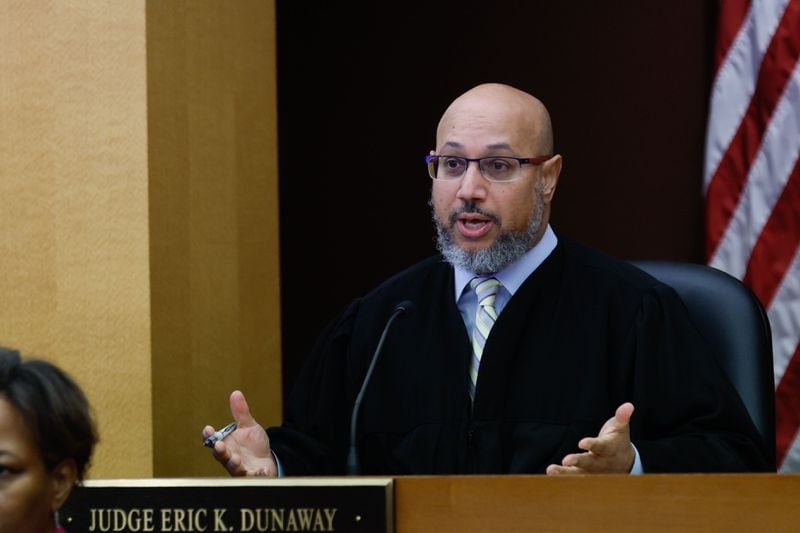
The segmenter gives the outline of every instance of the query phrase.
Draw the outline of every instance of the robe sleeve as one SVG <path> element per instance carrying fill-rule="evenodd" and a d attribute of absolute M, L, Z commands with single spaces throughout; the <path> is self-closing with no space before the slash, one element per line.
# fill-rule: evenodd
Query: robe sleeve
<path fill-rule="evenodd" d="M 670 286 L 656 285 L 644 297 L 626 342 L 634 354 L 633 402 L 636 409 L 631 424 L 632 439 L 640 453 L 644 472 L 709 472 L 774 471 L 774 465 L 769 465 L 765 453 L 766 445 L 751 420 L 742 401 L 701 334 L 692 324 L 682 301 Z"/>
<path fill-rule="evenodd" d="M 352 407 L 355 397 L 353 367 L 348 361 L 354 325 L 360 306 L 360 300 L 356 300 L 319 337 L 290 395 L 284 422 L 280 427 L 272 427 L 267 430 L 273 452 L 279 457 L 286 475 L 338 475 L 344 473 Z"/>

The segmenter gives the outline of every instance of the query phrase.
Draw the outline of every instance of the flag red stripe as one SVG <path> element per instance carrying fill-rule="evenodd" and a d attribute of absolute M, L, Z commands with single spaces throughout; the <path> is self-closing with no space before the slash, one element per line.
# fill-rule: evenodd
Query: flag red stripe
<path fill-rule="evenodd" d="M 776 430 L 776 456 L 778 466 L 782 463 L 800 427 L 800 343 L 792 356 L 776 390 L 775 398 L 776 408 L 776 419 L 781 421 Z"/>
<path fill-rule="evenodd" d="M 750 0 L 728 0 L 721 3 L 717 29 L 717 33 L 715 55 L 715 73 L 717 73 L 728 52 L 746 17 L 750 4 Z"/>
<path fill-rule="evenodd" d="M 790 0 L 762 61 L 754 93 L 744 117 L 709 184 L 706 199 L 706 242 L 708 259 L 712 258 L 733 214 L 744 186 L 749 169 L 757 153 L 765 130 L 800 54 L 800 0 Z"/>
<path fill-rule="evenodd" d="M 764 307 L 768 308 L 800 244 L 800 160 L 799 158 L 761 233 L 749 259 L 744 281 L 756 294 Z"/>

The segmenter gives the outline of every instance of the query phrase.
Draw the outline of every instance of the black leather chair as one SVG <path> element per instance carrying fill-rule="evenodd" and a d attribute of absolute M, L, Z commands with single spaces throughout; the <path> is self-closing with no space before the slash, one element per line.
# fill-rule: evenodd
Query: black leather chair
<path fill-rule="evenodd" d="M 707 266 L 688 263 L 663 261 L 632 261 L 634 265 L 675 289 L 687 307 L 691 319 L 717 353 L 720 363 L 740 395 L 751 417 L 767 444 L 773 464 L 775 457 L 775 421 L 773 359 L 770 326 L 764 309 L 752 291 L 737 279 L 719 270 Z"/>

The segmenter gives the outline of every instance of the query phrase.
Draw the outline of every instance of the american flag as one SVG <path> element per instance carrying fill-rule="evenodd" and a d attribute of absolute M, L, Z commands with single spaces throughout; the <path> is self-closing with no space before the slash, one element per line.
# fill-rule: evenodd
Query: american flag
<path fill-rule="evenodd" d="M 766 309 L 772 329 L 776 393 L 777 443 L 777 465 L 780 471 L 800 471 L 800 259 L 800 62 L 800 0 L 721 0 L 718 25 L 715 76 L 712 88 L 705 157 L 704 184 L 706 203 L 706 250 L 709 264 L 742 279 L 756 294 Z"/>

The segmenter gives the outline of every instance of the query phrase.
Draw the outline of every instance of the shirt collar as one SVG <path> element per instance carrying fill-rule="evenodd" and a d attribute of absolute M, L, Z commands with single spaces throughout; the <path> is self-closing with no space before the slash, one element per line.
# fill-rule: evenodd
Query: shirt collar
<path fill-rule="evenodd" d="M 556 247 L 558 240 L 549 223 L 543 236 L 537 244 L 514 262 L 492 276 L 499 280 L 504 288 L 513 296 L 516 291 L 529 276 L 534 272 Z M 465 288 L 472 279 L 478 275 L 473 272 L 469 271 L 454 266 L 455 298 L 457 302 Z"/>

